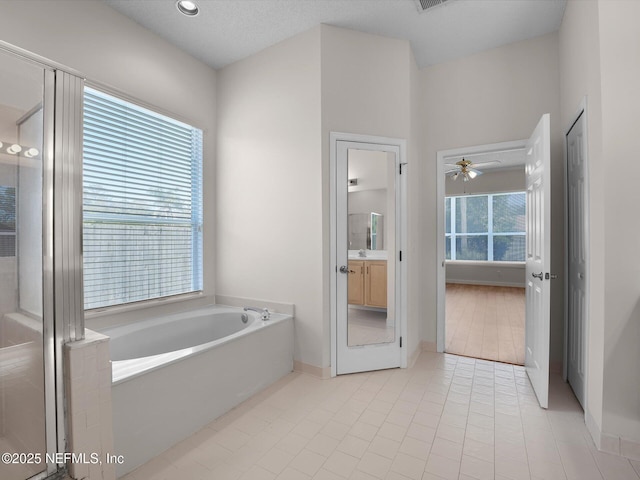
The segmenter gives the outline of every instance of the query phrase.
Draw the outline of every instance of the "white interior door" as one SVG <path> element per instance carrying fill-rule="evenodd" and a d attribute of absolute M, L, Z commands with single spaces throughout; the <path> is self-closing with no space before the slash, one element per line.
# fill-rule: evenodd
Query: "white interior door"
<path fill-rule="evenodd" d="M 551 284 L 550 263 L 550 214 L 551 210 L 550 185 L 550 115 L 545 113 L 540 120 L 527 144 L 526 151 L 527 225 L 526 284 L 525 367 L 541 407 L 548 408 L 550 331 L 550 288 Z"/>
<path fill-rule="evenodd" d="M 400 250 L 402 243 L 402 203 L 400 173 L 400 149 L 396 146 L 343 141 L 336 143 L 336 257 L 336 373 L 341 374 L 401 367 L 401 342 L 402 304 L 400 292 L 402 285 Z"/>
<path fill-rule="evenodd" d="M 586 305 L 586 246 L 585 239 L 586 235 L 585 224 L 585 166 L 586 142 L 583 112 L 573 126 L 567 135 L 567 164 L 568 226 L 568 307 L 567 378 L 579 402 L 584 406 L 585 378 L 585 353 L 586 339 L 585 335 Z"/>

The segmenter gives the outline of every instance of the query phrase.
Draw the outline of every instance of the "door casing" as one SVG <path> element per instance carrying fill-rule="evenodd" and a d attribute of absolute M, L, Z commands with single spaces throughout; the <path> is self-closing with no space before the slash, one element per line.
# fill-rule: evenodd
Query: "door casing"
<path fill-rule="evenodd" d="M 335 377 L 337 373 L 337 322 L 338 318 L 337 291 L 337 223 L 337 145 L 339 141 L 367 144 L 380 145 L 380 151 L 386 151 L 385 147 L 397 148 L 399 152 L 399 163 L 404 167 L 408 167 L 406 140 L 386 137 L 336 132 L 330 132 L 330 266 L 330 285 L 331 299 L 330 303 L 331 313 L 331 376 Z M 399 294 L 396 300 L 400 307 L 400 334 L 403 339 L 400 367 L 406 369 L 408 360 L 407 347 L 407 260 L 403 257 L 403 261 L 399 263 L 399 273 L 396 278 L 396 290 Z M 400 213 L 398 239 L 395 249 L 407 253 L 406 175 L 400 175 Z"/>

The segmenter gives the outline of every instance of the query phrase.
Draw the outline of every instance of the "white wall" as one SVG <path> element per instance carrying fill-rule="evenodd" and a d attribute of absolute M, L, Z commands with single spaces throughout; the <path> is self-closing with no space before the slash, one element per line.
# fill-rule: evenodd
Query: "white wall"
<path fill-rule="evenodd" d="M 425 122 L 423 139 L 425 152 L 422 182 L 424 190 L 422 234 L 425 256 L 423 267 L 425 274 L 423 283 L 425 320 L 423 339 L 434 343 L 436 336 L 436 276 L 437 260 L 436 253 L 436 155 L 438 151 L 528 138 L 543 114 L 551 113 L 552 149 L 552 194 L 554 205 L 552 216 L 552 270 L 561 272 L 563 264 L 563 175 L 562 138 L 559 130 L 560 112 L 558 39 L 557 32 L 544 36 L 498 48 L 468 57 L 426 68 L 420 72 L 422 89 L 426 98 L 422 105 Z M 563 285 L 561 277 L 555 284 L 552 292 L 551 361 L 556 364 L 562 361 L 563 315 Z"/>
<path fill-rule="evenodd" d="M 204 288 L 206 294 L 213 295 L 215 290 L 214 261 L 214 198 L 213 194 L 215 142 L 215 91 L 216 75 L 215 71 L 99 1 L 48 0 L 18 1 L 9 0 L 0 2 L 0 28 L 2 40 L 74 69 L 85 75 L 88 80 L 111 86 L 125 94 L 191 123 L 204 130 Z"/>
<path fill-rule="evenodd" d="M 218 233 L 216 248 L 217 262 L 217 294 L 275 301 L 295 304 L 295 360 L 318 367 L 326 366 L 323 348 L 322 275 L 323 215 L 320 134 L 321 130 L 320 95 L 320 26 L 280 43 L 246 59 L 218 71 L 218 148 L 217 159 L 216 214 Z"/>
<path fill-rule="evenodd" d="M 43 196 L 42 187 L 43 168 L 41 160 L 33 161 L 22 158 L 17 168 L 18 187 L 16 193 L 16 201 L 18 272 L 18 293 L 20 311 L 29 312 L 37 318 L 42 318 L 43 311 L 42 248 L 42 200 Z M 41 108 L 22 121 L 18 128 L 21 145 L 37 146 L 40 150 L 43 143 L 43 110 Z"/>
<path fill-rule="evenodd" d="M 525 288 L 525 268 L 523 264 L 519 263 L 503 262 L 490 262 L 484 263 L 460 261 L 446 262 L 446 283 L 514 287 Z"/>
<path fill-rule="evenodd" d="M 635 253 L 636 246 L 640 244 L 640 224 L 634 217 L 634 207 L 640 200 L 638 189 L 640 174 L 636 167 L 640 143 L 637 131 L 640 106 L 640 31 L 637 27 L 637 20 L 640 16 L 640 3 L 624 1 L 600 1 L 599 5 L 601 85 L 602 89 L 602 150 L 603 175 L 594 182 L 604 186 L 604 198 L 597 199 L 592 196 L 591 204 L 605 200 L 605 276 L 604 377 L 603 431 L 635 442 L 634 457 L 640 459 L 640 281 L 640 261 Z M 621 448 L 625 454 L 625 444 L 621 442 Z"/>
<path fill-rule="evenodd" d="M 408 145 L 408 154 L 410 163 L 407 167 L 407 181 L 408 185 L 407 206 L 408 228 L 407 248 L 408 274 L 408 323 L 407 327 L 408 337 L 407 341 L 408 353 L 414 356 L 409 358 L 409 365 L 416 359 L 419 352 L 426 327 L 424 320 L 429 314 L 430 305 L 425 305 L 424 299 L 426 290 L 427 265 L 425 252 L 429 245 L 424 236 L 423 221 L 424 210 L 429 193 L 423 180 L 427 174 L 433 175 L 433 171 L 427 168 L 427 164 L 424 160 L 425 153 L 423 139 L 425 128 L 424 110 L 426 93 L 422 88 L 420 72 L 412 54 L 410 60 L 410 131 Z M 423 346 L 435 352 L 435 342 Z"/>
<path fill-rule="evenodd" d="M 322 126 L 323 224 L 324 237 L 323 248 L 323 309 L 324 347 L 323 366 L 329 366 L 330 348 L 330 292 L 329 288 L 331 271 L 330 259 L 329 215 L 329 133 L 333 131 L 407 139 L 409 168 L 408 179 L 408 189 L 409 203 L 417 197 L 419 180 L 412 166 L 419 161 L 417 143 L 413 137 L 419 132 L 411 130 L 415 117 L 413 110 L 418 93 L 413 88 L 413 78 L 417 70 L 408 42 L 329 26 L 321 25 L 322 45 Z M 420 266 L 408 259 L 409 285 L 408 329 L 409 333 L 408 351 L 412 355 L 419 343 L 420 317 L 416 314 L 419 295 L 417 273 Z M 408 209 L 409 239 L 409 251 L 406 258 L 411 259 L 418 242 L 413 235 L 417 232 L 410 227 L 416 220 L 420 211 Z"/>
<path fill-rule="evenodd" d="M 588 160 L 590 199 L 588 221 L 589 225 L 590 263 L 587 280 L 589 284 L 588 372 L 586 412 L 589 426 L 592 420 L 599 431 L 602 427 L 604 357 L 605 287 L 605 226 L 604 181 L 605 169 L 602 151 L 602 122 L 601 99 L 599 23 L 598 13 L 599 3 L 570 0 L 567 4 L 559 34 L 561 106 L 560 133 L 565 134 L 574 120 L 574 116 L 583 97 L 587 96 L 588 110 L 587 114 Z"/>
<path fill-rule="evenodd" d="M 373 190 L 362 190 L 355 192 L 349 192 L 348 196 L 349 208 L 349 213 L 368 213 L 373 212 L 383 214 L 386 223 L 387 205 L 387 189 L 375 189 Z"/>
<path fill-rule="evenodd" d="M 638 107 L 640 103 L 637 87 L 640 82 L 640 32 L 633 24 L 640 14 L 640 6 L 637 2 L 615 1 L 584 2 L 569 0 L 560 31 L 561 87 L 563 130 L 567 130 L 583 97 L 587 96 L 587 123 L 589 191 L 588 241 L 590 246 L 588 322 L 587 403 L 586 409 L 587 423 L 597 445 L 602 449 L 640 459 L 640 371 L 637 367 L 640 363 L 640 263 L 633 252 L 640 239 L 640 227 L 630 214 L 629 206 L 638 203 L 637 187 L 640 177 L 634 166 L 640 144 L 636 132 Z"/>
<path fill-rule="evenodd" d="M 348 175 L 349 179 L 357 179 L 357 185 L 347 187 L 350 193 L 365 190 L 383 189 L 387 187 L 387 153 L 353 149 L 350 149 L 348 153 Z"/>

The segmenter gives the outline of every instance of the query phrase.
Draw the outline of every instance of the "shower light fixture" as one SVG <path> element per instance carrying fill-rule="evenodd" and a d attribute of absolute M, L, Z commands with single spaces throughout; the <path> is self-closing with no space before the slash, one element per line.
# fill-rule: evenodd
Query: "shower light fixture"
<path fill-rule="evenodd" d="M 199 8 L 196 3 L 190 0 L 177 0 L 176 5 L 177 9 L 183 14 L 187 16 L 196 16 L 199 12 Z"/>
<path fill-rule="evenodd" d="M 28 148 L 24 153 L 25 156 L 29 158 L 32 158 L 38 155 L 39 153 L 38 149 L 34 148 Z"/>
<path fill-rule="evenodd" d="M 24 157 L 28 158 L 32 158 L 37 157 L 40 153 L 39 149 L 33 147 L 25 146 L 16 143 L 4 142 L 0 141 L 0 153 L 5 153 L 11 155 L 17 155 L 21 153 Z"/>
<path fill-rule="evenodd" d="M 16 154 L 21 152 L 22 151 L 22 147 L 21 146 L 17 144 L 14 144 L 7 148 L 7 153 L 12 154 Z"/>

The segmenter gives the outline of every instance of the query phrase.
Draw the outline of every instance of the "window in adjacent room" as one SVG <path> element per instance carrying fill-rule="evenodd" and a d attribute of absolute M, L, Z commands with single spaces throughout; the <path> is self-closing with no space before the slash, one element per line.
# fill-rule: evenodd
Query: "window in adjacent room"
<path fill-rule="evenodd" d="M 500 261 L 525 262 L 526 234 L 525 227 L 526 203 L 526 194 L 522 192 L 482 195 L 453 196 L 445 198 L 445 256 L 447 260 Z"/>
<path fill-rule="evenodd" d="M 0 257 L 14 257 L 16 253 L 16 188 L 12 186 L 0 186 Z"/>
<path fill-rule="evenodd" d="M 193 292 L 202 291 L 202 131 L 189 125 L 91 88 L 85 88 L 84 100 L 83 221 L 84 275 L 84 300 L 86 309 L 99 308 Z"/>

